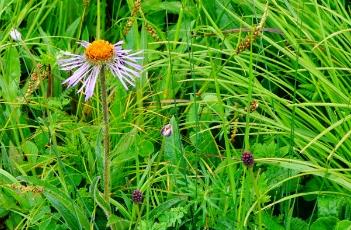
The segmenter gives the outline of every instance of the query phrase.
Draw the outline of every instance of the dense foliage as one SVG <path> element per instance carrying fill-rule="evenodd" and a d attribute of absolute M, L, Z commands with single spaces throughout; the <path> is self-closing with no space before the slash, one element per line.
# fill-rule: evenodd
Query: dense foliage
<path fill-rule="evenodd" d="M 282 229 L 335 229 L 342 230 L 351 227 L 351 138 L 351 80 L 351 44 L 351 29 L 350 3 L 346 0 L 193 0 L 134 0 L 40 0 L 0 0 L 0 229 Z M 68 89 L 61 83 L 72 74 L 59 70 L 57 60 L 63 50 L 75 53 L 83 52 L 77 41 L 93 41 L 98 33 L 113 44 L 122 39 L 126 49 L 143 50 L 143 72 L 135 88 L 128 91 L 111 75 L 107 75 L 111 153 L 111 197 L 107 203 L 103 198 L 102 176 L 103 172 L 103 118 L 99 87 L 99 83 L 92 98 L 86 101 L 76 87 Z M 22 39 L 12 39 L 10 33 L 14 27 L 22 34 Z"/>

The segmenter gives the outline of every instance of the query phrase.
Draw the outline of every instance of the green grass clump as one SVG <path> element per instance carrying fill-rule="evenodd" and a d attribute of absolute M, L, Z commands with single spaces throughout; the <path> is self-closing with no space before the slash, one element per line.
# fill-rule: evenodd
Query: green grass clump
<path fill-rule="evenodd" d="M 40 1 L 0 0 L 0 229 L 278 229 L 347 229 L 350 225 L 351 158 L 350 71 L 349 62 L 351 58 L 350 3 L 342 0 L 300 0 L 240 1 L 234 0 L 178 1 L 144 0 L 112 1 L 108 0 L 88 1 L 48 0 Z M 85 102 L 83 94 L 76 94 L 77 88 L 67 89 L 61 82 L 72 74 L 58 70 L 57 59 L 63 50 L 79 54 L 84 52 L 76 42 L 82 40 L 93 41 L 97 36 L 114 43 L 124 39 L 126 49 L 143 50 L 143 72 L 134 89 L 128 91 L 111 75 L 107 74 L 111 176 L 111 196 L 107 202 L 103 197 L 103 115 L 99 87 L 92 98 Z M 241 156 L 244 151 L 253 152 L 254 164 L 244 166 Z M 22 34 L 22 40 L 11 40 L 10 32 L 14 27 Z M 169 136 L 162 135 L 161 130 L 168 123 L 173 130 Z M 137 189 L 143 193 L 139 201 L 133 202 L 132 193 Z"/>

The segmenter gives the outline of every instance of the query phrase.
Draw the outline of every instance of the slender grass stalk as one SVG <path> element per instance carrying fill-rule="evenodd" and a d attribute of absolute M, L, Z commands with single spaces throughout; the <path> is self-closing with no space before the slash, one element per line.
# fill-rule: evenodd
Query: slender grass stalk
<path fill-rule="evenodd" d="M 106 80 L 105 73 L 105 69 L 103 66 L 100 74 L 101 86 L 101 96 L 103 112 L 103 122 L 104 130 L 103 134 L 104 154 L 103 176 L 104 180 L 103 179 L 104 187 L 104 198 L 107 203 L 109 202 L 110 192 L 110 172 L 109 145 L 110 147 L 109 138 L 109 125 L 108 114 L 107 93 Z"/>

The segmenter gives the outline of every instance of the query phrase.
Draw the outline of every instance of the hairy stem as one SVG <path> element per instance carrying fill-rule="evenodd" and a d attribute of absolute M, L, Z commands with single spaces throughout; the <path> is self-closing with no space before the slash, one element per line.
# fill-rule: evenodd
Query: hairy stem
<path fill-rule="evenodd" d="M 103 120 L 104 130 L 103 134 L 104 152 L 104 169 L 103 173 L 104 191 L 104 198 L 107 203 L 109 202 L 110 190 L 110 173 L 109 144 L 109 127 L 108 114 L 107 95 L 107 91 L 105 73 L 105 69 L 103 66 L 102 68 L 100 77 L 101 81 L 101 95 L 103 111 Z"/>

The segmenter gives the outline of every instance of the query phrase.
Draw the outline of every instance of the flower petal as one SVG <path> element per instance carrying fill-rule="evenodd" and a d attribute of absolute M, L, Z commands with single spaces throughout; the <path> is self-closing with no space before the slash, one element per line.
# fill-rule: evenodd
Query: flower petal
<path fill-rule="evenodd" d="M 96 82 L 96 81 L 101 69 L 101 68 L 100 64 L 99 66 L 95 66 L 94 65 L 93 70 L 89 77 L 89 81 L 86 86 L 85 95 L 85 101 L 86 101 L 93 95 Z"/>
<path fill-rule="evenodd" d="M 85 63 L 78 69 L 74 72 L 72 76 L 65 80 L 62 84 L 68 83 L 68 88 L 72 86 L 75 86 L 79 81 L 84 80 L 84 78 L 91 70 L 92 69 L 90 64 L 89 63 Z"/>

